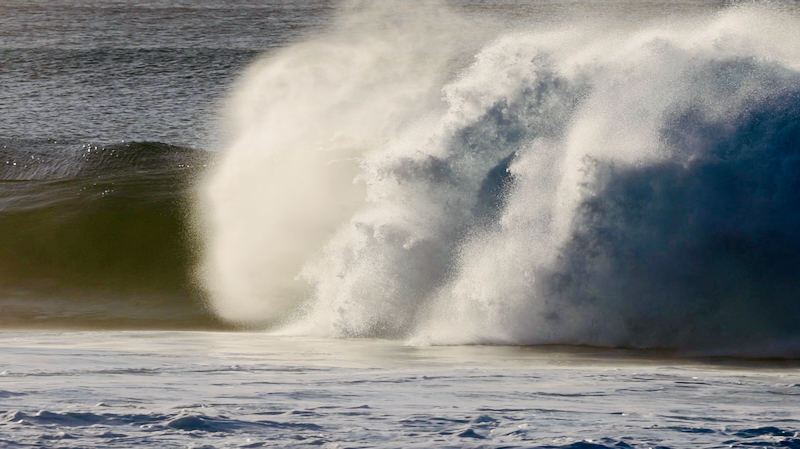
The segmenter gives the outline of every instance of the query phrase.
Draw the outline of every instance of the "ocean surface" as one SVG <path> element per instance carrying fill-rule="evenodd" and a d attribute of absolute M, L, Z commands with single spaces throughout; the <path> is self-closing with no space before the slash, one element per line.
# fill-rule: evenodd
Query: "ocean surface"
<path fill-rule="evenodd" d="M 800 447 L 800 78 L 800 10 L 794 2 L 530 0 L 352 1 L 4 0 L 0 6 L 0 447 L 291 447 L 660 448 Z"/>
<path fill-rule="evenodd" d="M 0 374 L 0 447 L 127 448 L 131 447 L 246 448 L 261 447 L 388 448 L 560 448 L 583 449 L 624 448 L 800 448 L 798 397 L 800 393 L 799 363 L 732 359 L 685 359 L 663 352 L 610 350 L 572 347 L 446 346 L 414 347 L 387 341 L 317 339 L 248 333 L 151 331 L 143 332 L 29 332 L 0 334 L 4 366 Z"/>

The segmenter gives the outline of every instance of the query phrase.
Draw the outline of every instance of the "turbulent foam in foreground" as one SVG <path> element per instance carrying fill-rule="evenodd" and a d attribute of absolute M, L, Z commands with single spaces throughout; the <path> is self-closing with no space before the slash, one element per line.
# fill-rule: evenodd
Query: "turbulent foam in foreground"
<path fill-rule="evenodd" d="M 230 105 L 230 145 L 207 185 L 205 209 L 209 241 L 201 271 L 218 315 L 233 322 L 341 337 L 403 338 L 419 344 L 467 343 L 562 344 L 669 348 L 792 357 L 800 354 L 800 233 L 800 46 L 800 20 L 778 10 L 752 7 L 733 8 L 708 17 L 617 31 L 613 23 L 562 25 L 547 30 L 494 32 L 487 26 L 465 38 L 469 24 L 433 6 L 411 17 L 377 7 L 344 14 L 339 26 L 325 36 L 278 52 L 252 67 Z"/>

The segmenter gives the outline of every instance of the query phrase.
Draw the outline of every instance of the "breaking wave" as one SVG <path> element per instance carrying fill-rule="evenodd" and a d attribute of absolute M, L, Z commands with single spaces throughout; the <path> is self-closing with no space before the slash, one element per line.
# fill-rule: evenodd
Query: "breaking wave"
<path fill-rule="evenodd" d="M 255 64 L 241 82 L 229 108 L 230 142 L 204 189 L 203 214 L 208 238 L 200 273 L 216 314 L 234 323 L 339 337 L 400 338 L 416 344 L 567 344 L 671 348 L 733 354 L 800 356 L 800 163 L 800 48 L 800 20 L 777 7 L 735 7 L 711 15 L 622 29 L 603 23 L 564 24 L 546 29 L 505 31 L 488 25 L 468 34 L 469 24 L 432 5 L 411 12 L 369 6 L 344 14 L 338 26 L 321 38 L 288 48 Z"/>
<path fill-rule="evenodd" d="M 191 190 L 191 180 L 210 159 L 204 152 L 153 142 L 139 142 L 100 146 L 42 140 L 4 139 L 0 151 L 0 288 L 3 313 L 0 323 L 3 327 L 30 326 L 133 328 L 177 328 L 214 326 L 214 320 L 199 307 L 202 302 L 189 273 L 194 262 L 192 238 L 186 231 L 188 221 L 186 206 Z"/>

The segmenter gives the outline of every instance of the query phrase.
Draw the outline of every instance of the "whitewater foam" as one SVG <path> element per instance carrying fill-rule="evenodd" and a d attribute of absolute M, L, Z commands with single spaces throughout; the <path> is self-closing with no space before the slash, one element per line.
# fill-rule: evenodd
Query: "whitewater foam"
<path fill-rule="evenodd" d="M 358 14 L 389 14 L 379 6 L 345 14 L 338 28 L 321 38 L 291 47 L 254 65 L 229 107 L 231 142 L 209 183 L 204 207 L 209 240 L 201 273 L 218 315 L 230 321 L 331 336 L 401 338 L 417 343 L 578 344 L 727 350 L 781 346 L 783 353 L 797 353 L 797 331 L 790 320 L 800 312 L 800 239 L 796 236 L 800 153 L 800 52 L 789 43 L 800 39 L 800 23 L 787 13 L 768 7 L 734 7 L 715 15 L 613 31 L 613 23 L 564 24 L 555 29 L 505 31 L 488 27 L 470 35 L 461 20 L 434 5 L 421 14 L 366 22 Z M 466 66 L 464 54 L 476 55 Z"/>

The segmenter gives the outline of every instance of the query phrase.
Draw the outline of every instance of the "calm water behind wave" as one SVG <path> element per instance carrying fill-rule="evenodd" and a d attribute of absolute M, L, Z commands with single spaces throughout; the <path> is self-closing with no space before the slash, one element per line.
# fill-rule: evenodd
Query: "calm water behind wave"
<path fill-rule="evenodd" d="M 146 140 L 208 148 L 212 145 L 214 118 L 228 89 L 245 66 L 259 53 L 292 42 L 322 26 L 333 5 L 327 2 L 228 2 L 224 5 L 210 2 L 71 2 L 5 2 L 0 18 L 0 82 L 4 87 L 0 94 L 0 136 L 31 139 L 79 140 L 83 143 L 116 143 L 121 141 Z"/>

